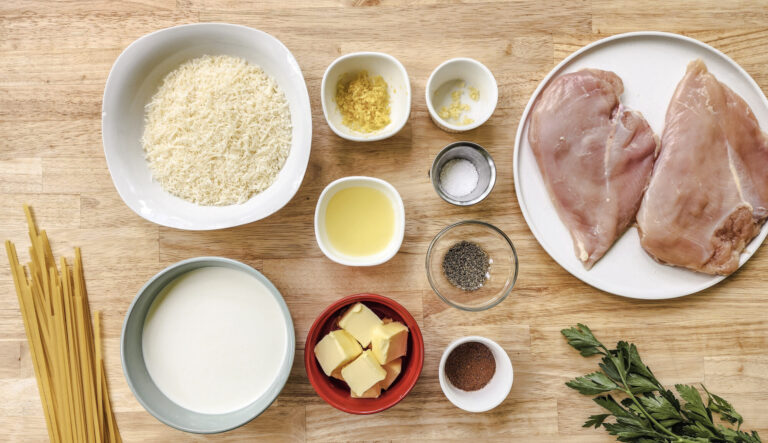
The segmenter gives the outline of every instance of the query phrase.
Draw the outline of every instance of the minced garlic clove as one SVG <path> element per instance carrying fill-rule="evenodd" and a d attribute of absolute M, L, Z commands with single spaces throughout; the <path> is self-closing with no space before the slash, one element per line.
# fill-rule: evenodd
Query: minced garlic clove
<path fill-rule="evenodd" d="M 349 73 L 342 75 L 337 84 L 335 100 L 342 116 L 342 123 L 353 130 L 366 133 L 377 131 L 387 126 L 391 122 L 390 115 L 390 103 L 387 83 L 381 76 L 371 77 L 366 70 L 353 74 Z"/>
<path fill-rule="evenodd" d="M 457 89 L 453 90 L 450 94 L 451 100 L 452 101 L 450 106 L 442 106 L 438 111 L 438 116 L 442 119 L 460 125 L 468 125 L 474 122 L 474 120 L 462 114 L 471 110 L 470 104 L 462 103 L 461 100 L 465 90 L 465 82 L 462 81 Z M 469 86 L 469 96 L 473 101 L 477 101 L 479 98 L 479 90 L 473 86 Z"/>
<path fill-rule="evenodd" d="M 478 101 L 480 93 L 478 89 L 474 87 L 470 86 L 469 89 L 469 97 L 474 101 Z"/>

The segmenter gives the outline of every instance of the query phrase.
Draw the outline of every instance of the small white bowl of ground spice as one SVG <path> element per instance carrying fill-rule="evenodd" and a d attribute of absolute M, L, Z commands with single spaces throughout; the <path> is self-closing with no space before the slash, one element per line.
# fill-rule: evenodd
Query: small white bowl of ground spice
<path fill-rule="evenodd" d="M 339 57 L 326 70 L 323 77 L 321 89 L 321 99 L 324 115 L 331 129 L 340 137 L 354 141 L 375 141 L 385 139 L 399 132 L 404 126 L 409 118 L 411 103 L 411 89 L 408 75 L 403 65 L 391 55 L 375 52 L 356 52 Z"/>
<path fill-rule="evenodd" d="M 444 350 L 439 367 L 439 379 L 441 387 L 448 400 L 458 407 L 469 412 L 483 412 L 493 409 L 504 401 L 510 392 L 513 381 L 513 369 L 510 358 L 504 349 L 494 341 L 480 336 L 467 336 L 454 341 Z"/>

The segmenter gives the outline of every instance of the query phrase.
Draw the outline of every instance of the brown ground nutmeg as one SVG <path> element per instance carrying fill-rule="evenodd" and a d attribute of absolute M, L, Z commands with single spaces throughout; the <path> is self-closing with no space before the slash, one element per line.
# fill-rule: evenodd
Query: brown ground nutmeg
<path fill-rule="evenodd" d="M 479 342 L 465 342 L 453 349 L 447 358 L 445 365 L 445 374 L 452 385 L 459 389 L 466 391 L 475 391 L 484 387 L 492 378 L 495 373 L 496 365 L 495 359 L 491 350 L 485 345 Z"/>

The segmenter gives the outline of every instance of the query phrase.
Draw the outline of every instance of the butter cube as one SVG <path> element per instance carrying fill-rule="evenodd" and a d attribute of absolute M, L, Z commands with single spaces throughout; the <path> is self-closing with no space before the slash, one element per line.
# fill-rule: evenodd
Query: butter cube
<path fill-rule="evenodd" d="M 341 369 L 342 376 L 354 394 L 360 397 L 364 395 L 370 389 L 386 378 L 386 370 L 382 368 L 370 350 L 366 350 L 356 359 Z"/>
<path fill-rule="evenodd" d="M 381 366 L 385 369 L 387 374 L 384 380 L 379 383 L 380 388 L 385 390 L 389 388 L 401 372 L 402 368 L 402 358 L 397 358 Z"/>
<path fill-rule="evenodd" d="M 380 396 L 382 388 L 382 384 L 385 383 L 386 379 L 385 380 L 376 384 L 368 390 L 364 392 L 362 396 L 359 396 L 354 393 L 354 391 L 350 390 L 351 398 L 377 398 Z M 341 367 L 332 373 L 331 376 L 332 377 L 342 381 L 345 381 L 341 373 Z M 389 375 L 389 370 L 385 368 L 386 372 L 387 370 Z"/>
<path fill-rule="evenodd" d="M 371 349 L 380 364 L 385 364 L 399 357 L 406 355 L 408 338 L 408 328 L 400 322 L 392 322 L 392 323 L 376 325 L 372 333 Z"/>
<path fill-rule="evenodd" d="M 382 389 L 380 383 L 378 383 L 363 393 L 363 395 L 359 396 L 354 393 L 354 391 L 350 390 L 351 398 L 379 398 Z"/>
<path fill-rule="evenodd" d="M 318 342 L 314 349 L 316 357 L 325 374 L 329 376 L 337 369 L 359 356 L 362 351 L 360 344 L 349 334 L 343 330 L 332 331 Z"/>
<path fill-rule="evenodd" d="M 374 327 L 383 323 L 376 314 L 363 304 L 358 302 L 348 309 L 339 321 L 339 326 L 353 336 L 360 344 L 363 348 L 367 348 L 371 342 L 371 334 Z"/>
<path fill-rule="evenodd" d="M 339 380 L 344 381 L 343 376 L 342 378 L 341 371 L 342 367 L 340 367 L 336 369 L 330 374 L 330 377 L 335 378 Z"/>

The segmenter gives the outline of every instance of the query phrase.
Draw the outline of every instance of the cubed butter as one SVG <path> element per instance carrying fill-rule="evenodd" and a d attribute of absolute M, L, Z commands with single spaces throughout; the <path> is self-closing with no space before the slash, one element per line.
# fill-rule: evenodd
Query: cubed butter
<path fill-rule="evenodd" d="M 381 389 L 388 389 L 401 372 L 402 368 L 402 358 L 396 358 L 382 366 L 387 373 L 385 379 L 380 382 L 379 385 Z"/>
<path fill-rule="evenodd" d="M 329 377 L 336 370 L 359 356 L 362 352 L 362 348 L 352 335 L 343 330 L 332 331 L 319 341 L 314 349 L 316 357 L 325 374 Z"/>
<path fill-rule="evenodd" d="M 380 324 L 375 327 L 372 333 L 371 349 L 380 364 L 385 364 L 399 357 L 406 355 L 408 338 L 408 330 L 406 326 L 399 322 L 392 322 L 387 324 Z"/>
<path fill-rule="evenodd" d="M 378 398 L 381 393 L 381 389 L 380 383 L 378 383 L 366 391 L 360 396 L 356 395 L 354 391 L 350 390 L 351 398 Z"/>
<path fill-rule="evenodd" d="M 366 350 L 352 362 L 342 368 L 341 372 L 344 380 L 349 386 L 352 392 L 356 395 L 361 397 L 370 389 L 386 378 L 386 370 L 382 368 L 370 350 Z"/>
<path fill-rule="evenodd" d="M 330 374 L 330 377 L 335 378 L 339 380 L 344 381 L 342 375 L 341 376 L 341 371 L 342 367 L 339 367 Z"/>
<path fill-rule="evenodd" d="M 382 324 L 381 320 L 376 314 L 363 304 L 358 302 L 348 309 L 339 321 L 339 326 L 353 336 L 360 344 L 363 348 L 367 348 L 371 342 L 371 336 L 373 328 L 378 325 Z"/>

